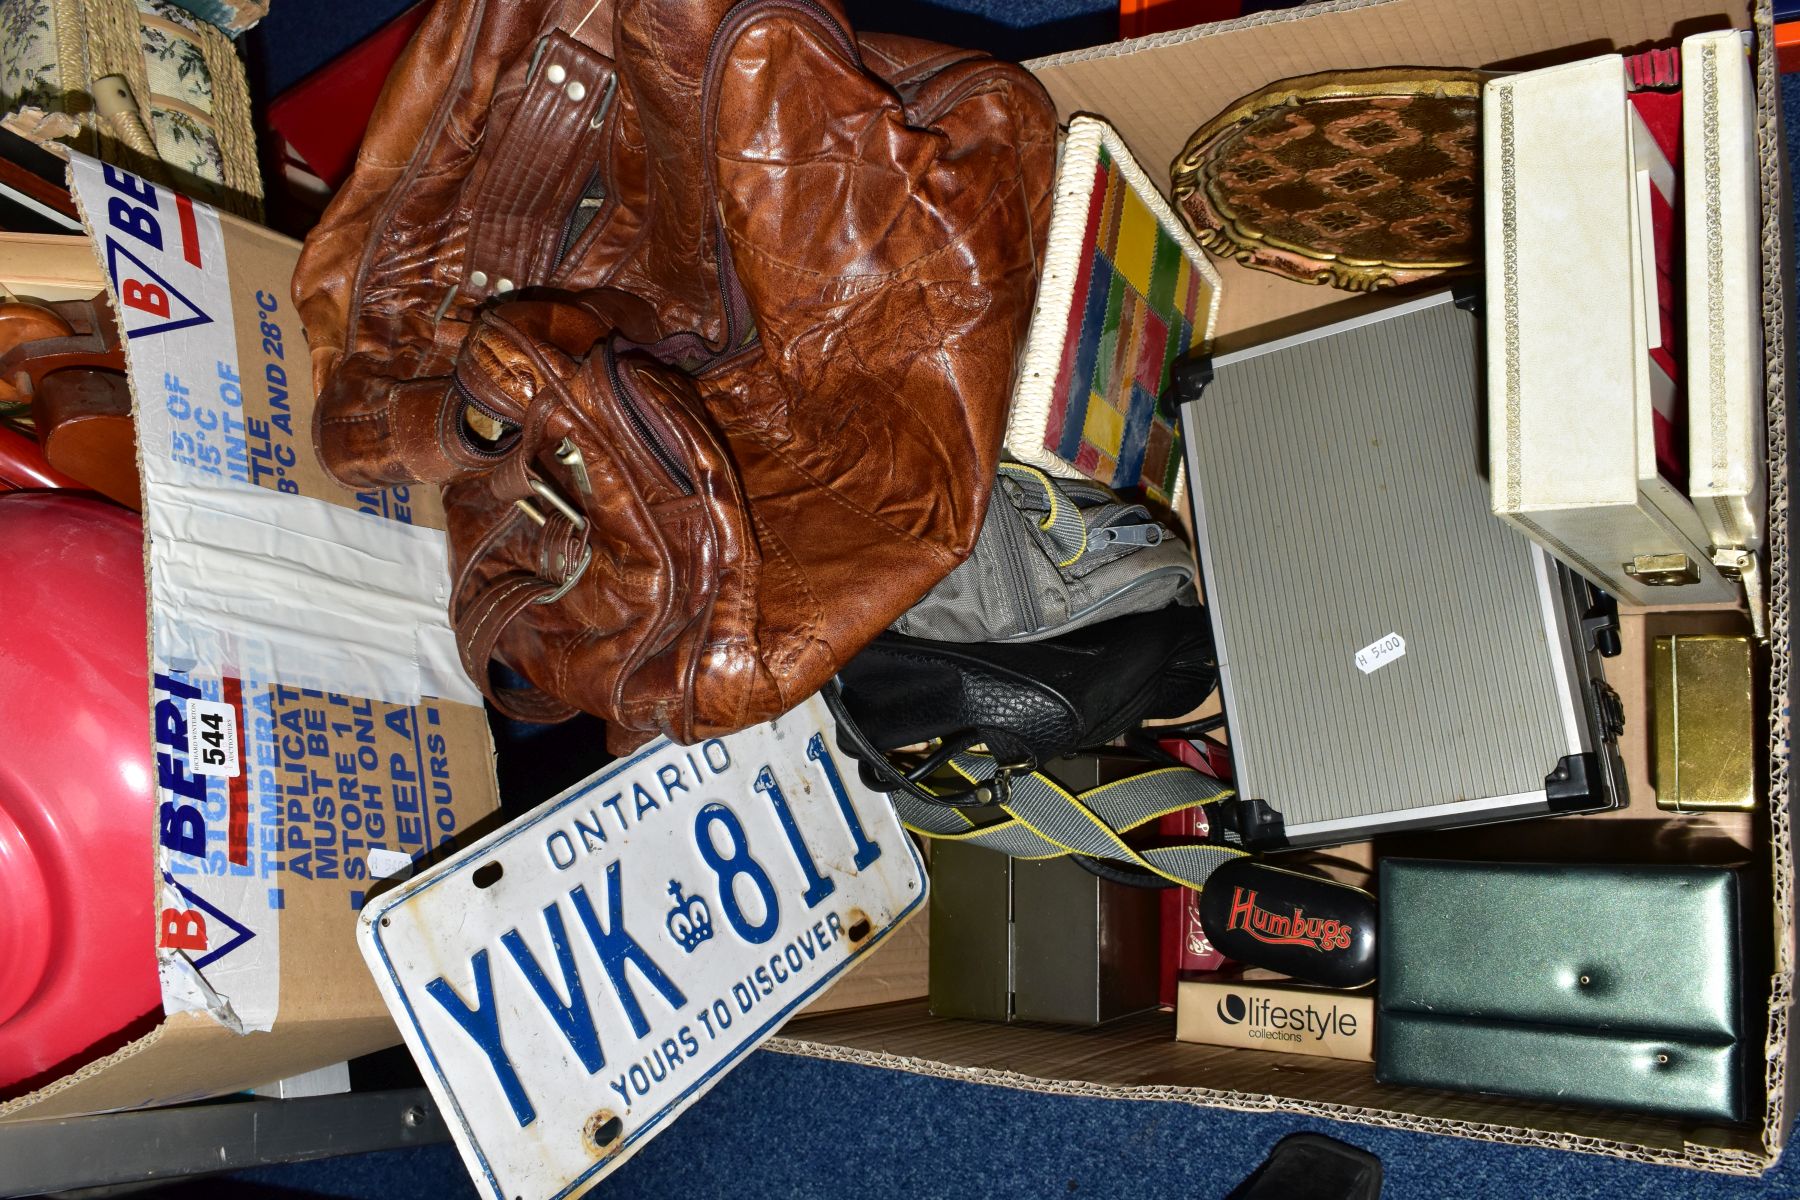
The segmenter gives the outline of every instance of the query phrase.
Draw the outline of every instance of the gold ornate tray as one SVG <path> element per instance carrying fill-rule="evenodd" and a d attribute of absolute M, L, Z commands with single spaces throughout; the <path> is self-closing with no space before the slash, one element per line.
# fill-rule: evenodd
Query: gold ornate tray
<path fill-rule="evenodd" d="M 1310 75 L 1278 82 L 1238 101 L 1196 131 L 1172 166 L 1174 206 L 1202 246 L 1222 257 L 1304 282 L 1364 292 L 1475 269 L 1481 233 L 1475 209 L 1480 187 L 1477 159 L 1481 89 L 1487 74 L 1463 70 L 1379 69 Z"/>

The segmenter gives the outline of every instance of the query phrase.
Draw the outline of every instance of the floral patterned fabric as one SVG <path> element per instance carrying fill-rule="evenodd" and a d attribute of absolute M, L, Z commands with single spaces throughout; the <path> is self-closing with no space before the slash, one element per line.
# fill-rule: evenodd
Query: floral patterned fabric
<path fill-rule="evenodd" d="M 135 0 L 149 94 L 139 98 L 150 110 L 150 130 L 158 155 L 195 194 L 211 199 L 225 182 L 224 154 L 216 128 L 214 82 L 200 38 L 218 35 L 190 14 L 166 0 Z M 84 95 L 70 91 L 63 78 L 83 80 L 120 70 L 119 65 L 88 61 L 77 64 L 58 64 L 58 13 L 73 14 L 77 7 L 57 0 L 0 0 L 0 114 L 28 106 L 78 115 L 91 110 Z M 122 0 L 79 0 L 83 4 L 118 3 Z"/>
<path fill-rule="evenodd" d="M 51 0 L 0 0 L 0 112 L 9 112 L 28 106 L 54 111 L 62 108 L 60 101 L 62 88 L 56 60 L 53 10 Z"/>
<path fill-rule="evenodd" d="M 214 183 L 223 181 L 222 151 L 207 121 L 212 114 L 213 84 L 198 40 L 198 24 L 191 15 L 164 0 L 136 0 L 143 18 L 143 42 L 152 93 L 153 132 L 159 156 L 173 168 Z"/>
<path fill-rule="evenodd" d="M 200 26 L 190 14 L 164 0 L 137 0 L 137 6 L 143 18 L 143 43 L 152 91 L 155 96 L 178 100 L 211 114 L 213 86 L 199 41 Z"/>

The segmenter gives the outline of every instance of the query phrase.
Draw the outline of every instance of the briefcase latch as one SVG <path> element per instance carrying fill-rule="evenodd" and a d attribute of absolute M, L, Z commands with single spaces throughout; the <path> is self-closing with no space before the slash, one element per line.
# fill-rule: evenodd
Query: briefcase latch
<path fill-rule="evenodd" d="M 1757 552 L 1736 547 L 1713 547 L 1712 552 L 1713 565 L 1728 579 L 1740 583 L 1744 591 L 1755 640 L 1761 644 L 1768 641 L 1768 622 Z"/>
<path fill-rule="evenodd" d="M 1647 586 L 1678 586 L 1699 583 L 1699 573 L 1697 567 L 1686 554 L 1679 552 L 1661 554 L 1640 554 L 1624 565 L 1623 569 L 1628 576 Z"/>

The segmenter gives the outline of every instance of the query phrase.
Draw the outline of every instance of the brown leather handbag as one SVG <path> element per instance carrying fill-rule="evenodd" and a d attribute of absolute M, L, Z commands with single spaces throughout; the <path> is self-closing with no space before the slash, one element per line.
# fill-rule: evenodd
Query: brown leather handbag
<path fill-rule="evenodd" d="M 510 714 L 549 721 L 581 708 L 606 718 L 615 751 L 662 732 L 685 743 L 764 721 L 796 705 L 971 552 L 984 514 L 1048 222 L 1056 117 L 1041 87 L 1023 70 L 978 54 L 890 36 L 855 39 L 834 0 L 583 0 L 571 4 L 440 0 L 390 79 L 351 180 L 308 241 L 294 283 L 321 394 L 315 437 L 326 468 L 350 484 L 444 483 L 454 572 L 452 615 L 472 678 L 487 686 L 490 656 L 508 662 L 535 686 L 489 696 Z"/>

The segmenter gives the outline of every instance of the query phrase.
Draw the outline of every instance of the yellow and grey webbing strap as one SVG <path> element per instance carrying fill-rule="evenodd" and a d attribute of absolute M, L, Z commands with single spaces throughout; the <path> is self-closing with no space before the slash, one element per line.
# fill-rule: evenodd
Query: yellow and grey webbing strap
<path fill-rule="evenodd" d="M 1153 770 L 1080 792 L 1070 791 L 1039 771 L 1011 775 L 1007 800 L 999 806 L 1007 817 L 991 824 L 977 825 L 960 809 L 934 805 L 899 790 L 890 796 L 906 828 L 926 836 L 959 840 L 1022 859 L 1044 859 L 1072 853 L 1126 862 L 1197 890 L 1214 869 L 1247 853 L 1227 846 L 1197 843 L 1136 850 L 1120 836 L 1161 816 L 1193 806 L 1211 804 L 1234 794 L 1228 786 L 1186 766 Z M 995 763 L 989 755 L 969 753 L 954 757 L 950 766 L 972 784 L 994 777 Z"/>

